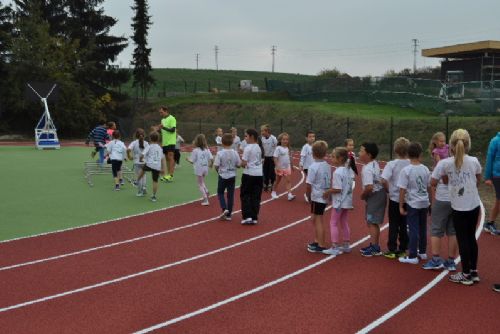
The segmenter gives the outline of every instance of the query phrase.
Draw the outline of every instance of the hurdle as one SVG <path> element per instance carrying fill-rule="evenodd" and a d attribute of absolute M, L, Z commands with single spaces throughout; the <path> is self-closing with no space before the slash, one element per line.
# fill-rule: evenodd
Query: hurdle
<path fill-rule="evenodd" d="M 112 173 L 111 165 L 105 163 L 101 165 L 99 162 L 93 161 L 84 161 L 84 177 L 89 186 L 94 187 L 93 176 L 98 175 L 111 175 Z M 129 183 L 133 184 L 135 175 L 134 171 L 124 164 L 122 166 L 122 172 L 123 178 L 127 180 Z"/>

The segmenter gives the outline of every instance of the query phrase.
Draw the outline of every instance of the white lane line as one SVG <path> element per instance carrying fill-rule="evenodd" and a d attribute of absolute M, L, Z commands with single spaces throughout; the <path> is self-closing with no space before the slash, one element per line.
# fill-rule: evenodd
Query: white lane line
<path fill-rule="evenodd" d="M 385 314 L 357 332 L 357 334 L 364 334 L 369 332 L 373 330 L 403 310 L 417 300 L 434 287 L 445 277 L 446 277 L 449 272 L 448 270 L 445 270 L 442 272 L 430 282 L 402 303 L 398 305 L 394 308 Z M 476 239 L 479 239 L 481 232 L 482 232 L 485 219 L 485 211 L 482 201 L 481 204 L 481 218 L 480 223 L 475 235 Z M 458 257 L 455 262 L 457 263 L 461 260 Z"/>
<path fill-rule="evenodd" d="M 138 237 L 104 245 L 73 252 L 31 261 L 26 262 L 7 266 L 3 267 L 0 267 L 0 272 L 27 266 L 56 260 L 69 257 L 88 253 L 99 250 L 113 247 L 138 241 L 163 235 L 190 228 L 207 223 L 211 221 L 220 219 L 220 215 L 190 224 L 171 229 L 158 232 L 151 234 Z M 301 174 L 302 176 L 300 182 L 293 186 L 291 190 L 294 190 L 300 186 L 304 180 L 305 175 L 302 171 Z M 272 201 L 275 199 L 271 198 L 261 202 L 261 205 Z M 278 197 L 281 197 L 288 193 L 285 192 L 278 195 Z M 234 214 L 241 212 L 241 210 L 238 210 L 231 213 Z"/>
<path fill-rule="evenodd" d="M 291 223 L 287 225 L 265 233 L 227 246 L 188 258 L 164 265 L 114 279 L 88 286 L 41 298 L 2 308 L 0 308 L 0 313 L 40 303 L 70 295 L 109 285 L 155 272 L 159 271 L 196 260 L 244 245 L 251 242 L 258 240 L 285 230 L 309 220 L 311 217 L 310 215 L 306 217 Z"/>
<path fill-rule="evenodd" d="M 323 259 L 289 274 L 286 275 L 250 290 L 223 300 L 208 306 L 172 319 L 138 331 L 134 334 L 142 334 L 163 328 L 176 323 L 196 316 L 207 312 L 243 298 L 261 291 L 288 280 L 310 270 L 323 264 L 335 258 L 332 256 L 328 256 Z M 351 247 L 356 247 L 370 238 L 370 236 L 365 236 L 365 237 L 353 243 Z M 387 228 L 387 224 L 381 227 L 381 231 Z"/>

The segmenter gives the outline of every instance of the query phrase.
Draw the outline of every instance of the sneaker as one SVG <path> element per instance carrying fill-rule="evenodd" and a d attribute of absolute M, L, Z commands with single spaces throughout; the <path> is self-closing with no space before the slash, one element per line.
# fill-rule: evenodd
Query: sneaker
<path fill-rule="evenodd" d="M 245 220 L 244 218 L 241 222 L 242 225 L 247 225 L 252 224 L 252 219 L 250 218 L 246 218 Z"/>
<path fill-rule="evenodd" d="M 256 225 L 258 222 L 258 220 L 254 219 L 256 220 L 252 220 L 251 223 L 251 224 Z"/>
<path fill-rule="evenodd" d="M 314 246 L 309 248 L 308 246 L 308 251 L 312 253 L 321 253 L 325 250 L 327 249 L 317 245 Z"/>
<path fill-rule="evenodd" d="M 470 286 L 471 285 L 474 283 L 471 278 L 470 275 L 463 274 L 462 272 L 459 272 L 455 274 L 449 276 L 449 281 L 456 283 L 461 283 L 461 284 Z"/>
<path fill-rule="evenodd" d="M 142 190 L 143 194 L 146 195 L 147 193 L 147 189 L 144 187 Z"/>
<path fill-rule="evenodd" d="M 309 243 L 307 246 L 308 249 L 314 248 L 320 245 L 316 242 L 311 242 L 313 243 Z"/>
<path fill-rule="evenodd" d="M 151 197 L 151 201 L 153 202 L 157 202 L 157 199 L 155 195 L 154 195 L 152 196 Z"/>
<path fill-rule="evenodd" d="M 340 247 L 333 247 L 326 249 L 322 251 L 323 254 L 335 256 L 339 255 L 343 253 Z"/>
<path fill-rule="evenodd" d="M 227 215 L 223 217 L 223 220 L 227 221 L 231 221 L 232 219 L 231 214 L 227 214 Z"/>
<path fill-rule="evenodd" d="M 498 292 L 500 292 L 500 284 L 494 284 L 492 287 L 493 291 Z"/>
<path fill-rule="evenodd" d="M 204 198 L 201 203 L 202 206 L 208 206 L 210 204 L 208 198 Z"/>
<path fill-rule="evenodd" d="M 395 259 L 397 256 L 395 252 L 391 251 L 387 251 L 383 253 L 383 256 L 389 259 Z"/>
<path fill-rule="evenodd" d="M 279 197 L 278 196 L 276 192 L 274 191 L 272 191 L 271 196 L 274 200 L 275 199 Z"/>
<path fill-rule="evenodd" d="M 120 185 L 125 185 L 125 183 L 123 179 L 120 179 L 119 181 Z"/>
<path fill-rule="evenodd" d="M 296 197 L 296 196 L 290 193 L 288 193 L 288 201 L 291 201 L 295 199 Z"/>
<path fill-rule="evenodd" d="M 474 283 L 478 283 L 480 282 L 480 278 L 476 269 L 475 271 L 471 270 L 471 274 L 470 275 L 471 279 Z"/>
<path fill-rule="evenodd" d="M 114 191 L 120 191 L 121 189 L 120 190 L 120 185 L 116 184 L 114 188 Z"/>
<path fill-rule="evenodd" d="M 168 182 L 173 182 L 174 177 L 171 175 L 169 175 L 165 177 L 165 181 Z"/>
<path fill-rule="evenodd" d="M 425 253 L 418 253 L 418 258 L 420 258 L 422 260 L 427 260 L 428 258 L 427 254 Z"/>
<path fill-rule="evenodd" d="M 136 195 L 138 197 L 144 197 L 145 194 L 141 191 L 138 191 Z"/>
<path fill-rule="evenodd" d="M 349 244 L 350 243 L 345 243 L 344 245 L 340 247 L 343 253 L 351 253 L 352 250 Z"/>
<path fill-rule="evenodd" d="M 370 243 L 369 245 L 360 249 L 361 254 L 362 253 L 368 250 L 369 249 L 371 249 L 372 244 Z"/>
<path fill-rule="evenodd" d="M 382 253 L 380 249 L 380 246 L 376 245 L 370 245 L 369 248 L 362 252 L 361 255 L 367 257 L 378 256 L 382 255 Z"/>
<path fill-rule="evenodd" d="M 229 212 L 226 208 L 219 217 L 220 219 L 224 219 L 225 217 L 229 215 L 230 217 Z"/>
<path fill-rule="evenodd" d="M 308 198 L 306 194 L 304 194 L 304 198 L 306 203 L 310 203 L 309 202 Z"/>
<path fill-rule="evenodd" d="M 399 259 L 399 257 L 403 257 L 406 256 L 406 251 L 400 250 L 399 250 L 395 252 L 396 255 Z"/>
<path fill-rule="evenodd" d="M 433 257 L 426 263 L 422 266 L 423 269 L 428 270 L 438 270 L 444 268 L 445 268 L 444 263 L 444 261 L 440 258 L 435 258 Z"/>
<path fill-rule="evenodd" d="M 138 185 L 137 181 L 135 180 L 133 180 L 132 183 L 133 187 L 137 187 Z"/>
<path fill-rule="evenodd" d="M 414 264 L 418 264 L 419 262 L 419 261 L 418 257 L 412 258 L 405 256 L 406 257 L 401 257 L 397 260 L 402 263 Z"/>
<path fill-rule="evenodd" d="M 484 231 L 488 232 L 493 235 L 498 235 L 499 233 L 498 229 L 496 227 L 495 222 L 491 221 L 493 222 L 488 222 L 484 224 L 484 228 L 483 226 Z"/>
<path fill-rule="evenodd" d="M 456 265 L 455 261 L 451 259 L 448 259 L 444 261 L 443 265 L 446 270 L 451 271 L 456 271 Z"/>

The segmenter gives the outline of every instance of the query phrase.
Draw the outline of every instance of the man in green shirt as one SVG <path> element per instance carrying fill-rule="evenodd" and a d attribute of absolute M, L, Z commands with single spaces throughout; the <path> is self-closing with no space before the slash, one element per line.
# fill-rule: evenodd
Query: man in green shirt
<path fill-rule="evenodd" d="M 161 181 L 172 182 L 174 173 L 175 165 L 174 156 L 176 141 L 177 134 L 176 133 L 176 120 L 174 116 L 170 114 L 166 106 L 160 106 L 159 112 L 162 118 L 161 123 L 158 127 L 161 131 L 163 153 L 165 154 L 167 165 L 167 172 L 164 176 L 160 178 Z"/>

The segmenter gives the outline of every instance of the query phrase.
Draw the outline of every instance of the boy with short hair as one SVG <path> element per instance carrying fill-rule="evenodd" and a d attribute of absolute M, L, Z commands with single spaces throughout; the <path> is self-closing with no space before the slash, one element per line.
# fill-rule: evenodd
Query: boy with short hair
<path fill-rule="evenodd" d="M 323 219 L 324 212 L 328 202 L 323 197 L 324 192 L 330 189 L 332 173 L 330 165 L 324 160 L 327 153 L 328 146 L 325 141 L 317 141 L 312 146 L 312 151 L 314 162 L 309 166 L 306 184 L 306 193 L 308 200 L 311 204 L 312 221 L 315 232 L 315 240 L 307 246 L 308 252 L 321 253 L 326 249 L 325 230 L 325 225 Z"/>
<path fill-rule="evenodd" d="M 381 183 L 381 174 L 379 165 L 376 159 L 379 151 L 378 146 L 372 142 L 365 142 L 360 146 L 359 158 L 364 164 L 361 174 L 362 180 L 363 191 L 361 195 L 361 199 L 366 201 L 365 212 L 365 217 L 368 227 L 371 241 L 369 245 L 361 249 L 361 255 L 367 257 L 378 256 L 382 255 L 379 243 L 380 229 L 380 225 L 383 223 L 387 198 L 386 194 Z"/>
<path fill-rule="evenodd" d="M 398 183 L 400 190 L 399 206 L 401 215 L 406 215 L 409 232 L 409 252 L 408 256 L 398 258 L 400 263 L 418 264 L 420 258 L 424 260 L 427 259 L 426 251 L 427 245 L 427 224 L 426 219 L 430 201 L 430 173 L 428 168 L 421 163 L 422 154 L 423 150 L 421 144 L 417 142 L 412 142 L 408 148 L 408 155 L 410 159 L 410 165 L 406 166 L 400 173 Z M 405 209 L 404 203 L 408 204 Z"/>
<path fill-rule="evenodd" d="M 315 134 L 313 131 L 309 130 L 306 134 L 306 142 L 303 146 L 300 155 L 300 159 L 299 166 L 307 176 L 308 172 L 309 167 L 314 161 L 312 154 L 312 146 L 315 141 Z M 307 203 L 307 197 L 304 193 L 304 197 Z"/>
<path fill-rule="evenodd" d="M 218 174 L 218 182 L 217 193 L 222 212 L 220 218 L 227 221 L 231 221 L 231 217 L 234 201 L 234 196 L 236 173 L 236 168 L 240 166 L 241 162 L 239 155 L 232 147 L 233 143 L 233 137 L 231 133 L 227 133 L 222 136 L 221 142 L 223 147 L 221 151 L 217 152 L 214 163 L 214 167 Z M 227 188 L 227 203 L 224 197 L 224 193 Z"/>
<path fill-rule="evenodd" d="M 388 216 L 389 220 L 389 236 L 387 245 L 388 251 L 384 253 L 385 258 L 393 259 L 405 255 L 408 245 L 408 238 L 406 216 L 400 214 L 399 205 L 399 189 L 397 185 L 399 175 L 402 169 L 410 164 L 407 153 L 410 142 L 406 137 L 400 137 L 394 141 L 394 151 L 397 157 L 393 160 L 387 163 L 382 172 L 382 183 L 385 189 L 389 194 Z M 399 248 L 398 245 L 398 236 L 399 238 Z"/>
<path fill-rule="evenodd" d="M 275 181 L 276 175 L 275 176 L 274 152 L 277 146 L 278 142 L 275 136 L 271 134 L 271 129 L 269 124 L 261 125 L 261 140 L 264 153 L 263 175 L 264 191 L 269 191 L 267 190 L 272 189 Z"/>

